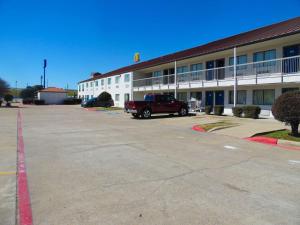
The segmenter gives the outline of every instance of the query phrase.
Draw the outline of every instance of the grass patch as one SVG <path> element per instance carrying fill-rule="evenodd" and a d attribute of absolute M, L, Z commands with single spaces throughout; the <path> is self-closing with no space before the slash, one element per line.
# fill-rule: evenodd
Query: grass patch
<path fill-rule="evenodd" d="M 289 130 L 277 130 L 279 131 L 274 131 L 266 133 L 261 134 L 258 136 L 263 136 L 279 139 L 293 141 L 300 142 L 300 137 L 295 137 L 290 135 L 291 131 Z"/>
<path fill-rule="evenodd" d="M 123 110 L 123 108 L 117 107 L 93 107 L 93 109 L 95 109 L 97 111 L 112 111 L 119 110 Z"/>
<path fill-rule="evenodd" d="M 235 126 L 238 125 L 229 121 L 218 121 L 220 122 L 211 123 L 203 124 L 199 125 L 206 131 L 213 130 L 211 129 L 218 128 L 226 128 Z"/>

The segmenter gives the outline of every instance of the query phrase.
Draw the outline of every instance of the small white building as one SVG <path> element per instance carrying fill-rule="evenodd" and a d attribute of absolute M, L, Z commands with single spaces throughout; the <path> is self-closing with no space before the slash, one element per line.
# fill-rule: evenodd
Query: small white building
<path fill-rule="evenodd" d="M 62 104 L 63 102 L 67 97 L 67 91 L 64 90 L 64 89 L 53 87 L 48 87 L 48 88 L 41 90 L 38 93 L 38 99 L 40 100 L 44 100 L 45 102 L 45 104 Z"/>

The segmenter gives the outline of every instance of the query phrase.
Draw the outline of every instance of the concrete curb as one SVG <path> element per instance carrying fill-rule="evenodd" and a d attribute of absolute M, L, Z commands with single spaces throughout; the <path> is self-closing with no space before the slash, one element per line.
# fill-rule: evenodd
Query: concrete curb
<path fill-rule="evenodd" d="M 285 140 L 278 139 L 278 144 L 284 145 L 288 145 L 300 147 L 300 142 L 293 141 Z"/>
<path fill-rule="evenodd" d="M 296 145 L 294 141 L 280 140 L 281 139 L 272 138 L 261 136 L 257 136 L 255 137 L 243 138 L 246 140 L 260 143 L 265 144 L 276 146 L 283 148 L 287 150 L 291 150 L 300 151 L 300 143 L 296 142 Z"/>
<path fill-rule="evenodd" d="M 300 143 L 292 141 L 280 140 L 279 139 L 262 136 L 257 136 L 253 137 L 249 137 L 245 138 L 242 139 L 247 140 L 252 142 L 256 142 L 269 145 L 276 146 L 283 148 L 287 150 L 293 150 L 300 151 Z M 192 130 L 199 132 L 207 132 L 199 125 L 194 125 L 192 128 Z"/>

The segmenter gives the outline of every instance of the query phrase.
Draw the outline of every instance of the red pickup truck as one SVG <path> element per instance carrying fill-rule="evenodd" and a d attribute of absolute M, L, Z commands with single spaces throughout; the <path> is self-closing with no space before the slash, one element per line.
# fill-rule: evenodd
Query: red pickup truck
<path fill-rule="evenodd" d="M 176 100 L 172 95 L 164 94 L 149 94 L 144 96 L 144 101 L 129 101 L 125 103 L 125 112 L 130 113 L 136 118 L 140 117 L 145 118 L 150 118 L 152 114 L 165 113 L 172 114 L 177 113 L 181 116 L 185 116 L 188 115 L 188 105 L 184 102 Z"/>

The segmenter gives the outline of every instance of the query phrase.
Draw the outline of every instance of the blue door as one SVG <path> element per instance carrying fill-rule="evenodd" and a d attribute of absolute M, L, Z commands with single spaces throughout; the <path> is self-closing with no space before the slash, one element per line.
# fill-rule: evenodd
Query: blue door
<path fill-rule="evenodd" d="M 206 64 L 206 70 L 207 68 L 206 75 L 206 80 L 213 80 L 214 78 L 214 69 L 213 71 L 214 65 L 214 61 L 207 61 Z"/>
<path fill-rule="evenodd" d="M 214 99 L 214 95 L 213 91 L 206 91 L 205 94 L 205 105 L 209 106 L 208 105 L 214 106 L 213 105 Z"/>
<path fill-rule="evenodd" d="M 224 105 L 224 91 L 215 91 L 215 105 Z"/>
<path fill-rule="evenodd" d="M 300 62 L 299 57 L 295 58 L 292 58 L 284 59 L 283 64 L 283 73 L 295 73 L 299 71 L 300 71 Z M 300 52 L 300 45 L 294 45 L 292 46 L 288 46 L 283 48 L 283 57 L 285 58 L 289 57 L 298 56 Z"/>

